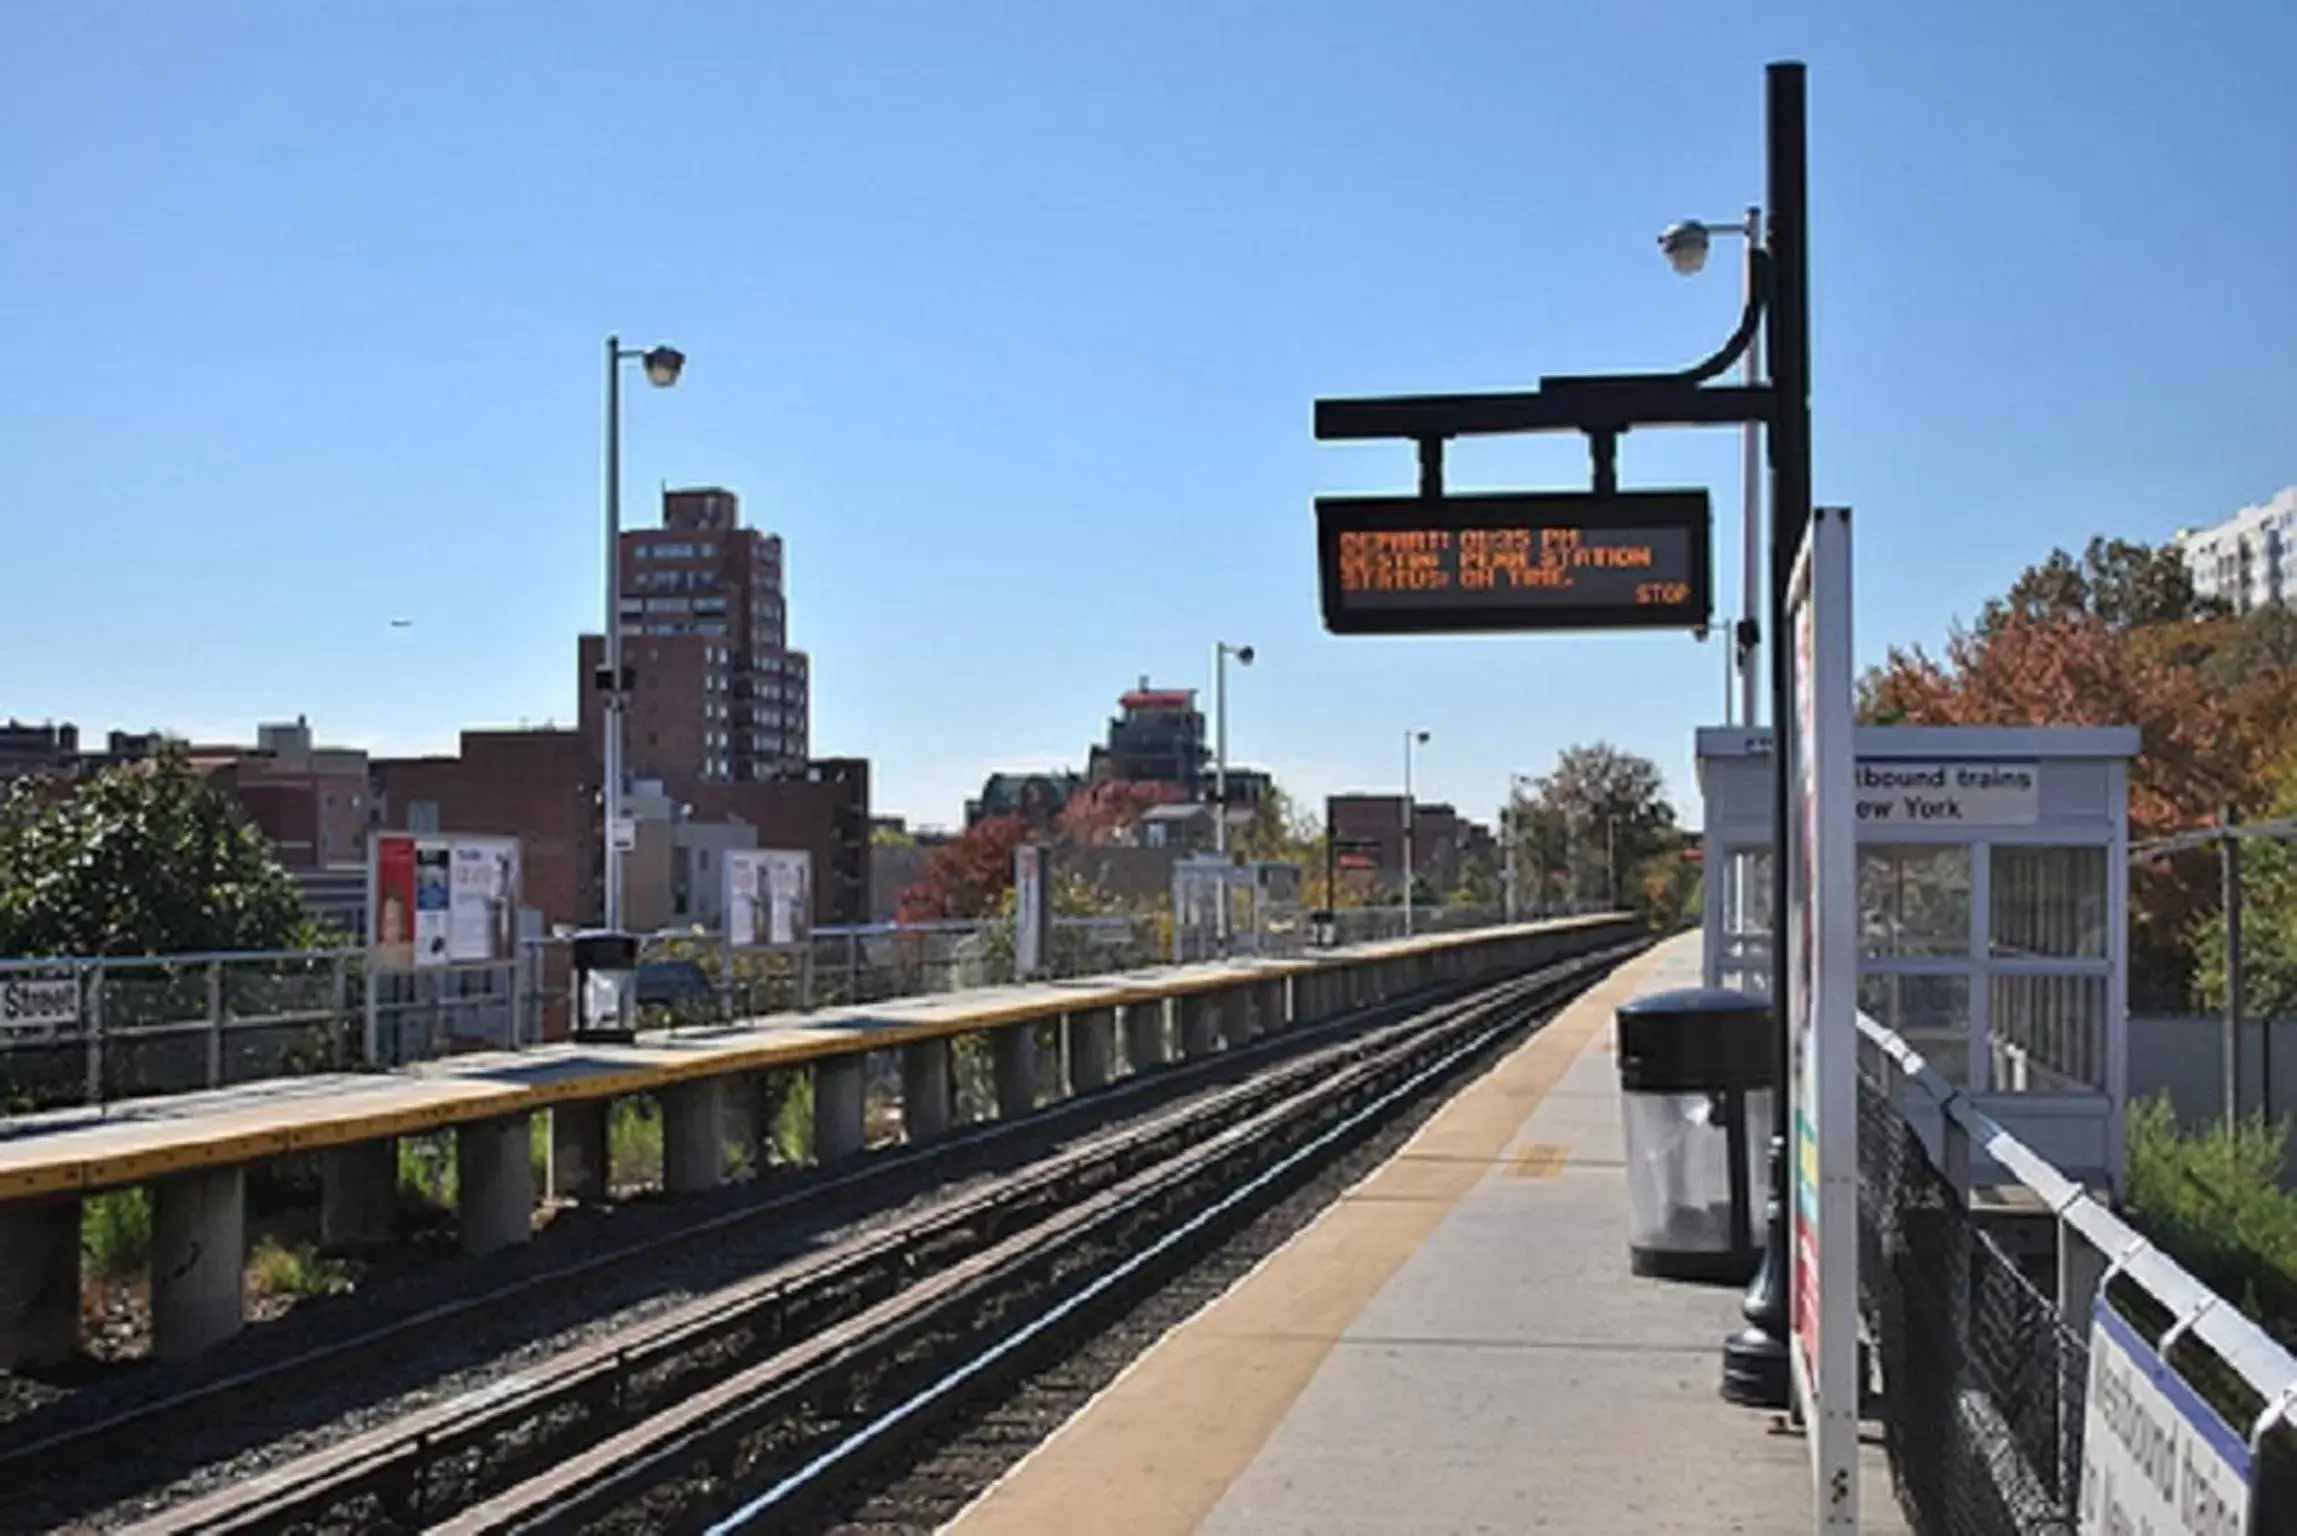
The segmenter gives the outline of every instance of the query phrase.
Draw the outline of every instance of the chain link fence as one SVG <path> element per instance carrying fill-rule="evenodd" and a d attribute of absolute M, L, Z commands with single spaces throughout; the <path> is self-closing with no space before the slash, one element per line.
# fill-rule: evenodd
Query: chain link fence
<path fill-rule="evenodd" d="M 1973 1105 L 1893 1032 L 1861 1016 L 1858 1132 L 1860 1309 L 1879 1369 L 1878 1417 L 1900 1505 L 1919 1536 L 2016 1536 L 2111 1528 L 2098 1471 L 2084 1466 L 2084 1431 L 2094 1369 L 2113 1371 L 2112 1357 L 2092 1358 L 2093 1307 L 2116 1318 L 2250 1453 L 2251 1532 L 2297 1531 L 2297 1362 L 2254 1321 L 2255 1296 L 2222 1297 Z M 1999 1242 L 1971 1201 L 1989 1183 L 2022 1193 L 2055 1240 L 2035 1246 Z M 2172 1466 L 2163 1494 L 2187 1487 Z"/>
<path fill-rule="evenodd" d="M 2075 1530 L 2087 1350 L 2085 1338 L 2060 1323 L 2055 1303 L 1975 1219 L 1882 1084 L 1863 1076 L 1859 1086 L 1860 1303 L 1881 1374 L 1880 1414 L 1893 1478 L 1902 1508 L 1923 1536 L 2002 1536 Z"/>

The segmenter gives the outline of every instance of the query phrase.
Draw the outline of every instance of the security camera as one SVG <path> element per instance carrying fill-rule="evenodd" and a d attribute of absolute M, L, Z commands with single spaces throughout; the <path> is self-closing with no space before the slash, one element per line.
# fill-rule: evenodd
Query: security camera
<path fill-rule="evenodd" d="M 1679 222 L 1668 227 L 1658 239 L 1662 253 L 1677 272 L 1684 275 L 1696 274 L 1703 268 L 1710 245 L 1710 232 L 1702 222 L 1693 220 Z"/>
<path fill-rule="evenodd" d="M 1248 644 L 1239 648 L 1235 654 L 1240 664 L 1248 666 L 1253 663 L 1255 655 L 1254 648 Z"/>

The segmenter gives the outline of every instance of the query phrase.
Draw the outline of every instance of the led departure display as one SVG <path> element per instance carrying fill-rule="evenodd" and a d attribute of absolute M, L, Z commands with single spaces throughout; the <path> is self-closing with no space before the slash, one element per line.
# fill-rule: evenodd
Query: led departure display
<path fill-rule="evenodd" d="M 1702 628 L 1711 620 L 1710 507 L 1704 490 L 1616 493 L 1513 493 L 1425 498 L 1321 498 L 1317 503 L 1320 579 L 1326 628 L 1333 633 L 1497 632 L 1629 628 Z"/>

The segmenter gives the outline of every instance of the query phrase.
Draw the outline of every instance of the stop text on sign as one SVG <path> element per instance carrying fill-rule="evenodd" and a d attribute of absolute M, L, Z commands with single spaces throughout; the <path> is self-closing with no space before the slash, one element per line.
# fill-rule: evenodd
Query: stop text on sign
<path fill-rule="evenodd" d="M 1711 613 L 1708 502 L 1704 491 L 1656 491 L 1597 496 L 1585 493 L 1514 493 L 1427 498 L 1325 498 L 1318 501 L 1320 572 L 1326 628 L 1335 633 L 1383 633 L 1705 627 Z"/>

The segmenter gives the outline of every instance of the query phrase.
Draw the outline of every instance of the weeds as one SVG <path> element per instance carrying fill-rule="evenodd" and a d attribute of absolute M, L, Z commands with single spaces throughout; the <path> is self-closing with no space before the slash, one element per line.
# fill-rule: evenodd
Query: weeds
<path fill-rule="evenodd" d="M 454 1210 L 459 1187 L 453 1132 L 435 1132 L 430 1134 L 402 1136 L 397 1143 L 398 1185 L 402 1201 L 421 1210 L 441 1211 Z"/>
<path fill-rule="evenodd" d="M 98 1193 L 85 1199 L 82 1216 L 82 1249 L 93 1271 L 106 1278 L 121 1277 L 141 1272 L 149 1262 L 152 1246 L 152 1214 L 149 1192 L 141 1186 Z"/>
<path fill-rule="evenodd" d="M 321 1257 L 310 1244 L 285 1245 L 268 1236 L 259 1243 L 249 1261 L 249 1271 L 256 1291 L 261 1295 L 303 1297 L 333 1294 L 352 1288 L 349 1268 L 340 1261 Z"/>
<path fill-rule="evenodd" d="M 660 1186 L 663 1174 L 663 1129 L 659 1102 L 649 1095 L 616 1099 L 609 1110 L 608 1133 L 609 1184 L 623 1188 Z"/>
<path fill-rule="evenodd" d="M 814 1083 L 810 1069 L 795 1069 L 781 1075 L 781 1088 L 771 1121 L 771 1138 L 774 1158 L 779 1163 L 792 1166 L 804 1164 L 811 1159 L 813 1143 Z"/>

